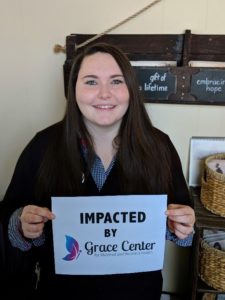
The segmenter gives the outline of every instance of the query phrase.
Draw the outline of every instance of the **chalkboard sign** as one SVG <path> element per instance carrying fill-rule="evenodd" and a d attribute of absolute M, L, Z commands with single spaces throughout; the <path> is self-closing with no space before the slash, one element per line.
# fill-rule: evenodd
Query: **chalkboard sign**
<path fill-rule="evenodd" d="M 191 82 L 191 94 L 198 100 L 200 100 L 212 102 L 225 102 L 225 69 L 205 68 L 200 68 L 200 71 L 196 74 L 192 75 Z"/>
<path fill-rule="evenodd" d="M 175 93 L 176 87 L 176 76 L 171 74 L 169 71 L 169 68 L 163 67 L 134 67 L 136 73 L 138 78 L 139 84 L 139 88 L 143 93 L 145 101 L 146 100 L 167 100 L 170 94 Z"/>

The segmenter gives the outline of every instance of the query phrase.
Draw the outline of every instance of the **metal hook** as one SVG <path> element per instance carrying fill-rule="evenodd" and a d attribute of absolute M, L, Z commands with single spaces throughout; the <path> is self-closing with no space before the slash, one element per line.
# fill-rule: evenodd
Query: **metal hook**
<path fill-rule="evenodd" d="M 61 53 L 66 53 L 66 47 L 58 44 L 57 43 L 54 47 L 54 53 L 58 53 L 63 52 Z"/>

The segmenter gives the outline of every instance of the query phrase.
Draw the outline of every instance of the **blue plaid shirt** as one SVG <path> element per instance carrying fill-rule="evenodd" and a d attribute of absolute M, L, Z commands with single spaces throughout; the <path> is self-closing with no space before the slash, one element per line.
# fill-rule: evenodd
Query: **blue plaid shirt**
<path fill-rule="evenodd" d="M 43 245 L 45 241 L 44 232 L 39 238 L 33 239 L 25 239 L 21 233 L 21 228 L 20 217 L 23 207 L 14 212 L 10 219 L 8 230 L 9 238 L 13 246 L 20 249 L 20 250 L 25 251 L 29 250 L 33 246 L 37 247 Z M 105 170 L 100 158 L 96 156 L 91 170 L 91 174 L 94 180 L 99 191 L 100 191 L 113 167 L 115 162 L 115 157 L 114 157 L 106 171 Z M 188 236 L 188 237 L 184 239 L 180 239 L 174 234 L 170 232 L 167 227 L 166 234 L 166 239 L 176 243 L 178 246 L 187 247 L 192 245 L 193 233 Z M 86 151 L 84 151 L 84 156 L 86 155 Z"/>

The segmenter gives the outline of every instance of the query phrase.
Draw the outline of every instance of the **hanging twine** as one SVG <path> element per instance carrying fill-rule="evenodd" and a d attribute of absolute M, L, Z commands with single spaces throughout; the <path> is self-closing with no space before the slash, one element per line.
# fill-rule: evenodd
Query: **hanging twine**
<path fill-rule="evenodd" d="M 149 9 L 156 4 L 162 1 L 163 0 L 156 0 L 154 1 L 138 11 L 125 19 L 121 21 L 115 25 L 109 28 L 101 33 L 96 35 L 82 43 L 78 45 L 75 44 L 75 51 L 80 48 L 85 46 L 90 43 L 104 35 L 110 32 L 115 29 L 124 24 L 132 19 L 133 19 L 142 13 Z"/>

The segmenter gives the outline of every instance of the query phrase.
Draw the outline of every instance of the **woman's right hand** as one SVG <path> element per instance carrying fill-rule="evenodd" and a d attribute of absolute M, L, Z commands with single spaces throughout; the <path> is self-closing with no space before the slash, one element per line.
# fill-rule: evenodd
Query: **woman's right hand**
<path fill-rule="evenodd" d="M 28 205 L 23 208 L 23 210 L 21 216 L 20 215 L 22 234 L 23 232 L 24 237 L 28 238 L 33 239 L 40 237 L 43 232 L 44 227 L 45 223 L 49 220 L 54 220 L 55 216 L 48 208 L 36 206 L 34 205 Z"/>

